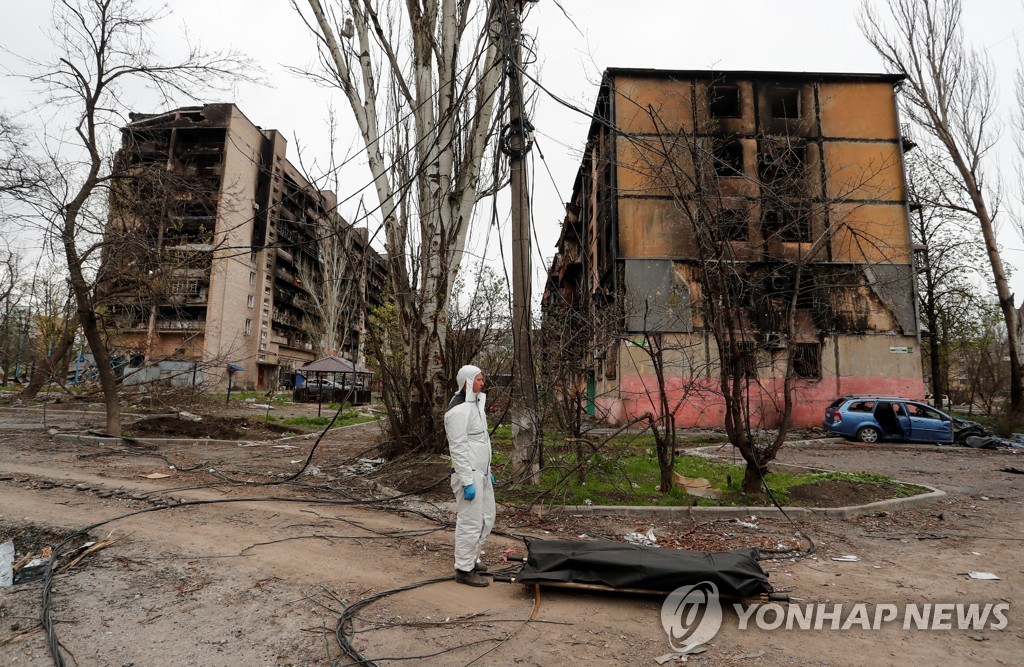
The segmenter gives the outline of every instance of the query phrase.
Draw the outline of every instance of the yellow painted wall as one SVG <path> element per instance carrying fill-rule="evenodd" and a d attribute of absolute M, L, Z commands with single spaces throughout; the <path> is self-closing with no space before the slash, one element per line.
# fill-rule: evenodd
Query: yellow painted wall
<path fill-rule="evenodd" d="M 821 83 L 819 89 L 819 102 L 821 110 L 822 135 L 834 137 L 895 139 L 900 136 L 891 83 L 843 83 Z"/>
<path fill-rule="evenodd" d="M 891 201 L 903 199 L 904 195 L 902 165 L 899 145 L 892 143 L 856 142 L 827 142 L 824 147 L 826 175 L 828 186 L 827 191 L 829 199 L 846 198 L 866 200 L 884 200 Z"/>
<path fill-rule="evenodd" d="M 833 260 L 843 262 L 876 262 L 909 264 L 912 260 L 905 207 L 899 204 L 885 205 L 845 203 L 834 205 L 830 222 L 833 230 L 832 247 Z"/>
<path fill-rule="evenodd" d="M 617 126 L 625 133 L 656 133 L 664 131 L 674 132 L 681 130 L 687 131 L 693 128 L 692 100 L 690 81 L 678 82 L 663 79 L 623 77 L 616 77 L 615 82 L 615 96 L 614 100 Z"/>

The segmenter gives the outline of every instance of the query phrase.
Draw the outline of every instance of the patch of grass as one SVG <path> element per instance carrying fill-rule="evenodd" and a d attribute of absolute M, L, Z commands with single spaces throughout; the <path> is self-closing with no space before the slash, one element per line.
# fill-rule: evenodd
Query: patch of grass
<path fill-rule="evenodd" d="M 272 397 L 268 397 L 266 391 L 248 391 L 232 390 L 230 398 L 231 402 L 243 402 L 247 399 L 254 399 L 254 402 L 263 404 L 267 403 L 281 405 L 291 403 L 291 392 L 277 392 Z M 228 396 L 226 392 L 211 394 L 215 400 L 226 401 Z"/>
<path fill-rule="evenodd" d="M 547 500 L 565 504 L 624 505 L 652 505 L 663 506 L 686 505 L 754 505 L 771 504 L 765 496 L 751 496 L 742 493 L 741 485 L 745 472 L 745 466 L 721 463 L 698 457 L 682 456 L 676 458 L 675 472 L 683 476 L 707 479 L 712 487 L 723 492 L 722 501 L 691 496 L 674 487 L 666 494 L 658 490 L 660 474 L 653 447 L 645 450 L 637 448 L 637 440 L 632 440 L 627 452 L 594 454 L 585 465 L 584 481 L 580 482 L 574 471 L 579 460 L 574 452 L 553 453 L 548 456 L 540 485 L 516 490 L 498 488 L 498 499 L 505 502 L 529 502 L 542 495 Z M 895 497 L 905 497 L 924 492 L 920 487 L 895 483 L 886 476 L 868 472 L 850 473 L 802 473 L 784 470 L 769 472 L 764 479 L 779 503 L 789 502 L 789 488 L 831 480 L 842 480 L 862 484 L 873 484 L 891 488 Z M 508 464 L 508 455 L 502 452 L 495 452 L 494 464 L 499 470 Z"/>
<path fill-rule="evenodd" d="M 324 428 L 330 423 L 333 415 L 309 416 L 301 416 L 284 418 L 271 415 L 269 420 L 280 425 L 296 427 L 309 431 Z M 348 411 L 340 414 L 334 424 L 334 428 L 373 421 L 377 418 L 355 411 Z"/>

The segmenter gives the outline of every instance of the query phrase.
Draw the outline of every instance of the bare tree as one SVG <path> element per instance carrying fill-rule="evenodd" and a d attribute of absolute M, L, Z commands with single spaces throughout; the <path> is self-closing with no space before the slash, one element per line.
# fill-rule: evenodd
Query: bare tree
<path fill-rule="evenodd" d="M 485 150 L 496 110 L 501 58 L 494 34 L 501 34 L 491 10 L 495 3 L 436 0 L 414 3 L 350 0 L 331 3 L 308 0 L 312 20 L 304 19 L 317 40 L 323 73 L 309 74 L 344 93 L 362 136 L 379 206 L 395 308 L 389 316 L 394 326 L 377 352 L 385 355 L 394 383 L 385 380 L 383 398 L 389 412 L 390 435 L 394 448 L 443 447 L 440 416 L 447 403 L 451 379 L 444 375 L 447 339 L 445 312 L 462 258 L 476 202 L 493 186 L 482 176 Z M 398 343 L 404 349 L 400 355 L 384 353 Z"/>
<path fill-rule="evenodd" d="M 78 156 L 67 146 L 49 150 L 46 160 L 51 167 L 52 179 L 48 187 L 35 188 L 23 198 L 47 224 L 47 235 L 65 258 L 71 289 L 84 335 L 94 356 L 105 402 L 107 433 L 118 435 L 121 429 L 117 385 L 97 306 L 101 298 L 94 276 L 100 259 L 110 186 L 118 177 L 108 130 L 123 123 L 128 100 L 123 97 L 123 88 L 131 82 L 148 86 L 166 102 L 178 94 L 188 98 L 218 82 L 240 77 L 248 62 L 237 54 L 208 52 L 190 44 L 187 54 L 175 63 L 160 62 L 153 49 L 151 27 L 163 16 L 141 10 L 134 0 L 62 0 L 55 4 L 53 39 L 59 54 L 51 63 L 29 61 L 25 64 L 36 73 L 31 78 L 46 87 L 48 95 L 45 103 L 72 115 L 70 131 Z"/>
<path fill-rule="evenodd" d="M 977 320 L 977 311 L 983 304 L 984 298 L 976 285 L 979 269 L 985 261 L 983 241 L 965 227 L 965 214 L 948 208 L 942 203 L 949 198 L 942 190 L 957 186 L 949 181 L 948 172 L 935 164 L 937 158 L 923 149 L 912 153 L 907 158 L 908 196 L 911 207 L 911 234 L 919 249 L 916 254 L 916 262 L 919 306 L 928 335 L 924 345 L 927 350 L 931 381 L 930 387 L 937 407 L 943 408 L 944 397 L 949 393 L 949 367 L 959 343 L 972 338 L 965 330 L 967 325 Z"/>
<path fill-rule="evenodd" d="M 862 5 L 859 21 L 862 31 L 890 70 L 906 74 L 901 107 L 911 121 L 939 143 L 948 155 L 950 170 L 958 189 L 947 193 L 945 206 L 972 215 L 979 224 L 1007 332 L 1010 363 L 1010 413 L 1020 415 L 1024 409 L 1024 369 L 1020 355 L 1017 315 L 995 233 L 994 220 L 998 206 L 998 196 L 987 183 L 985 167 L 999 134 L 993 67 L 986 56 L 965 43 L 961 22 L 963 0 L 885 0 L 889 16 L 885 17 L 868 2 Z"/>

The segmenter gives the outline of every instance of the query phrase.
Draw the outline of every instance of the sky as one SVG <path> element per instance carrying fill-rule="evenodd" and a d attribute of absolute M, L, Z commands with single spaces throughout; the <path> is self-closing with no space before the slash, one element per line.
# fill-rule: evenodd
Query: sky
<path fill-rule="evenodd" d="M 683 0 L 558 0 L 539 0 L 531 9 L 523 28 L 536 35 L 535 74 L 551 92 L 589 112 L 593 107 L 602 70 L 609 67 L 684 69 L 883 72 L 881 60 L 862 36 L 855 20 L 861 0 L 716 0 L 708 3 Z M 263 81 L 205 101 L 234 101 L 255 124 L 281 131 L 289 142 L 288 158 L 297 163 L 297 146 L 302 145 L 304 163 L 326 162 L 329 109 L 333 107 L 341 120 L 341 152 L 359 151 L 361 144 L 342 96 L 291 74 L 286 68 L 310 66 L 315 62 L 315 44 L 287 0 L 174 0 L 153 41 L 158 53 L 181 47 L 184 32 L 210 49 L 235 48 L 250 55 L 263 68 Z M 537 136 L 533 178 L 534 250 L 533 254 L 535 299 L 543 285 L 545 262 L 551 258 L 587 134 L 589 119 L 539 92 L 533 120 Z M 996 67 L 1003 118 L 1008 127 L 1013 99 L 1013 79 L 1024 40 L 1024 0 L 968 0 L 963 24 L 969 41 L 985 51 Z M 51 53 L 47 32 L 50 2 L 5 2 L 0 27 L 0 73 L 24 71 L 16 56 L 46 59 Z M 39 91 L 25 81 L 0 74 L 0 108 L 27 124 L 38 116 Z M 501 245 L 490 234 L 485 213 L 471 237 L 471 251 L 499 264 L 502 246 L 509 257 L 508 212 L 501 211 Z M 1018 269 L 1010 286 L 1024 299 L 1024 239 L 1005 222 L 999 235 L 1007 262 Z M 339 201 L 359 192 L 370 178 L 364 163 L 357 159 L 341 174 Z M 1014 180 L 1012 135 L 1003 131 L 995 163 L 1011 192 Z M 358 195 L 341 206 L 341 214 L 350 220 L 358 217 Z M 135 111 L 155 112 L 144 97 L 139 97 Z M 163 2 L 138 0 L 144 6 L 160 7 Z M 367 192 L 367 207 L 374 208 L 373 195 Z"/>

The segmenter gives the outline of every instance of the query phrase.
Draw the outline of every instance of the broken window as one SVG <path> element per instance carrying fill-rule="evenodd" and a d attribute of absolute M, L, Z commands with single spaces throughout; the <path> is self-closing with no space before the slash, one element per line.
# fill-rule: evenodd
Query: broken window
<path fill-rule="evenodd" d="M 728 273 L 724 276 L 729 303 L 725 304 L 727 307 L 742 308 L 750 308 L 753 302 L 752 293 L 753 291 L 749 281 L 746 276 L 735 273 Z"/>
<path fill-rule="evenodd" d="M 763 215 L 762 232 L 766 240 L 773 238 L 785 242 L 811 242 L 811 228 L 809 215 L 805 209 L 795 203 L 791 205 L 786 205 L 767 209 Z"/>
<path fill-rule="evenodd" d="M 816 307 L 815 292 L 815 284 L 814 277 L 805 271 L 801 276 L 800 287 L 797 296 L 796 307 L 799 309 L 812 309 Z"/>
<path fill-rule="evenodd" d="M 710 113 L 712 117 L 721 118 L 736 118 L 741 116 L 739 100 L 739 91 L 736 86 L 719 85 L 711 87 L 709 96 L 710 100 L 709 103 Z"/>
<path fill-rule="evenodd" d="M 786 140 L 781 141 L 773 140 L 760 141 L 758 160 L 758 174 L 760 179 L 765 182 L 770 182 L 782 179 L 796 180 L 804 178 L 806 171 L 806 148 L 802 143 Z"/>
<path fill-rule="evenodd" d="M 735 208 L 722 208 L 717 211 L 716 220 L 718 229 L 719 237 L 723 242 L 729 241 L 736 242 L 745 242 L 749 239 L 747 212 L 745 209 Z"/>
<path fill-rule="evenodd" d="M 822 374 L 821 363 L 821 343 L 797 343 L 794 350 L 793 369 L 796 376 L 803 378 L 820 378 Z"/>
<path fill-rule="evenodd" d="M 743 172 L 743 144 L 737 139 L 717 139 L 712 142 L 713 162 L 715 174 L 720 177 L 734 177 L 741 176 Z"/>
<path fill-rule="evenodd" d="M 799 89 L 791 88 L 774 88 L 769 93 L 769 104 L 772 117 L 778 119 L 792 119 L 801 117 L 800 102 L 800 93 Z"/>

